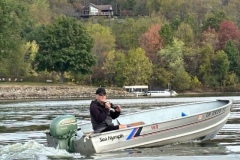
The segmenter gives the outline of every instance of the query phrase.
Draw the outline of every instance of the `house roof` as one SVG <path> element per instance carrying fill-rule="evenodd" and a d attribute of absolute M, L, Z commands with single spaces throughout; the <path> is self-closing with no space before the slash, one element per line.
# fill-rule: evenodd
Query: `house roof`
<path fill-rule="evenodd" d="M 112 5 L 95 5 L 101 10 L 112 10 Z"/>
<path fill-rule="evenodd" d="M 83 7 L 84 8 L 90 6 L 90 5 L 100 10 L 112 10 L 112 5 L 97 5 L 90 3 Z"/>

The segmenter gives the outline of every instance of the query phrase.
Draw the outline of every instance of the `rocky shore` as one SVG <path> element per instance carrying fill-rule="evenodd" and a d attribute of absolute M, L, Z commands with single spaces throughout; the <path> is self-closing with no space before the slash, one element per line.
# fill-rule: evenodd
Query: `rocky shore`
<path fill-rule="evenodd" d="M 0 100 L 14 100 L 35 99 L 76 99 L 87 98 L 91 98 L 95 97 L 95 92 L 97 88 L 98 87 L 91 87 L 72 85 L 73 86 L 67 85 L 45 85 L 47 86 L 41 85 L 35 85 L 37 86 L 29 85 L 0 85 Z M 134 95 L 127 92 L 120 88 L 118 89 L 114 89 L 106 87 L 106 92 L 107 90 L 108 97 L 130 97 L 134 96 Z"/>
<path fill-rule="evenodd" d="M 32 100 L 47 99 L 51 100 L 64 99 L 91 99 L 95 97 L 95 92 L 98 87 L 94 86 L 90 86 L 70 85 L 49 84 L 43 85 L 45 84 L 32 85 L 20 83 L 18 84 L 12 84 L 0 83 L 0 99 L 1 101 L 6 100 Z M 189 97 L 198 96 L 239 96 L 240 92 L 219 92 L 215 91 L 211 92 L 207 91 L 203 91 L 201 92 L 183 92 L 182 91 L 181 96 L 191 96 Z M 116 88 L 106 87 L 108 98 L 131 97 L 136 97 L 136 95 L 130 93 L 123 90 L 123 88 Z"/>

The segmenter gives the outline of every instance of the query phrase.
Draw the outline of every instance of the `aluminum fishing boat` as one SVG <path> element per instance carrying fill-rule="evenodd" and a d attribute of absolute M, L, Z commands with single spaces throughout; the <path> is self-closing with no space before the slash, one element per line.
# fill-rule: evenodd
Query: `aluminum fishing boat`
<path fill-rule="evenodd" d="M 216 100 L 214 101 L 200 102 L 160 107 L 129 114 L 123 115 L 113 121 L 114 124 L 129 124 L 129 128 L 101 133 L 93 133 L 91 122 L 85 123 L 78 125 L 76 118 L 72 115 L 64 115 L 56 117 L 51 123 L 50 126 L 49 131 L 46 131 L 47 142 L 49 147 L 53 147 L 68 150 L 66 151 L 78 153 L 85 155 L 91 155 L 94 153 L 98 153 L 112 151 L 122 149 L 138 147 L 149 147 L 158 146 L 198 139 L 202 141 L 212 139 L 219 131 L 227 121 L 229 117 L 232 105 L 232 100 Z"/>

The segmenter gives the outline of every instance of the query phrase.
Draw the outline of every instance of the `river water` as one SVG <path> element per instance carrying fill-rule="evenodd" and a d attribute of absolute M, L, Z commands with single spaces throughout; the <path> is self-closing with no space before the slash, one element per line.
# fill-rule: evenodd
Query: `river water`
<path fill-rule="evenodd" d="M 52 148 L 46 146 L 46 139 L 44 131 L 48 129 L 52 119 L 59 115 L 66 114 L 71 114 L 76 116 L 79 123 L 89 121 L 89 105 L 91 100 L 52 101 L 0 102 L 0 160 L 54 160 L 65 159 L 69 160 L 86 159 L 152 159 L 167 160 L 182 159 L 186 160 L 195 159 L 217 160 L 226 159 L 240 159 L 240 96 L 232 96 L 230 97 L 185 97 L 163 98 L 144 98 L 120 99 L 109 99 L 112 103 L 122 105 L 123 111 L 122 113 L 124 114 L 161 106 L 165 105 L 204 101 L 219 99 L 232 99 L 234 103 L 232 111 L 229 119 L 218 134 L 213 140 L 203 142 L 195 141 L 184 142 L 165 146 L 149 148 L 140 148 L 128 149 L 105 153 L 95 154 L 90 157 L 85 157 L 79 154 L 71 154 L 65 151 Z"/>

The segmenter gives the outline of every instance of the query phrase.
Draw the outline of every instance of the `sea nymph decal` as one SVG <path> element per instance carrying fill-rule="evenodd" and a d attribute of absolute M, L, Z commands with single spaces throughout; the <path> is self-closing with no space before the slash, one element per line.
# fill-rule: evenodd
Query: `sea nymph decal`
<path fill-rule="evenodd" d="M 100 142 L 109 141 L 109 140 L 113 141 L 117 139 L 118 140 L 124 137 L 124 135 L 122 134 L 113 136 L 110 135 L 106 137 L 102 137 L 98 138 L 100 139 Z"/>

